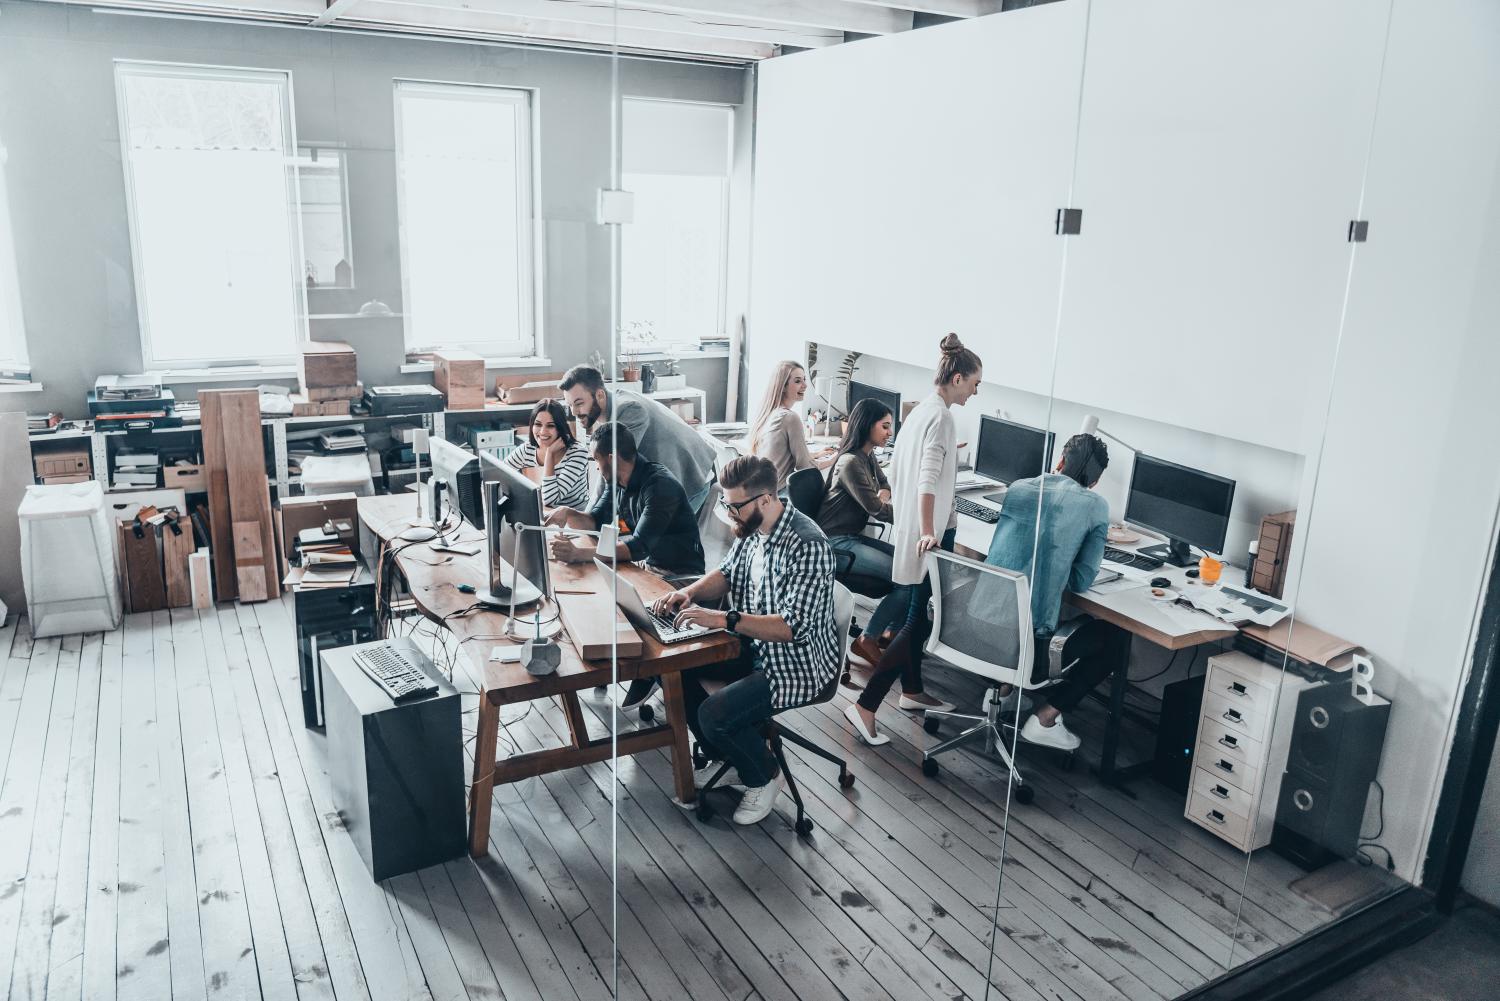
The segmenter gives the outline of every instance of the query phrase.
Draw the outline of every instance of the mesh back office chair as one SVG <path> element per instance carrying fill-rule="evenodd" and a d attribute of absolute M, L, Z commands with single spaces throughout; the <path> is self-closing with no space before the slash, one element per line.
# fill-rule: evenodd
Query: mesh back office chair
<path fill-rule="evenodd" d="M 839 786 L 847 790 L 855 784 L 855 776 L 849 769 L 847 761 L 777 722 L 775 717 L 792 710 L 831 702 L 838 688 L 840 675 L 836 670 L 817 695 L 803 703 L 776 710 L 772 717 L 762 722 L 761 731 L 787 783 L 787 789 L 797 807 L 794 828 L 799 835 L 809 836 L 813 829 L 813 822 L 806 815 L 803 799 L 787 760 L 783 743 L 789 741 L 816 756 L 840 767 Z M 841 639 L 840 662 L 846 657 L 853 612 L 853 597 L 844 586 L 834 583 L 834 618 Z M 729 766 L 726 761 L 698 792 L 696 811 L 699 820 L 707 822 L 714 816 L 714 808 L 708 802 L 705 794 L 714 789 Z M 707 762 L 699 748 L 695 745 L 693 752 L 695 767 L 704 768 Z"/>
<path fill-rule="evenodd" d="M 1022 574 L 938 550 L 927 555 L 927 572 L 933 584 L 933 628 L 925 647 L 927 653 L 957 668 L 997 684 L 1011 684 L 1023 692 L 1030 686 L 1034 648 L 1029 582 Z M 929 778 L 938 772 L 936 757 L 947 750 L 978 739 L 1001 758 L 1010 773 L 1018 803 L 1030 803 L 1035 795 L 1014 764 L 1013 745 L 1000 738 L 1007 728 L 1014 732 L 1018 718 L 1001 719 L 993 687 L 985 696 L 986 716 L 929 711 L 926 716 L 930 733 L 935 731 L 937 722 L 945 717 L 973 724 L 961 733 L 924 751 L 922 769 Z"/>

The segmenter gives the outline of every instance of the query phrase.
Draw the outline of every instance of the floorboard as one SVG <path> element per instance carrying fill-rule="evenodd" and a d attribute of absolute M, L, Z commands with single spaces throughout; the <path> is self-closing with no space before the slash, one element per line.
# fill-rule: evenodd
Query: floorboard
<path fill-rule="evenodd" d="M 1301 872 L 1269 851 L 1247 857 L 1183 820 L 1181 798 L 1146 779 L 1124 790 L 1104 786 L 1083 763 L 1068 769 L 1060 756 L 1023 748 L 1021 766 L 1038 793 L 1033 805 L 1006 807 L 1007 774 L 997 758 L 974 748 L 944 755 L 937 779 L 921 773 L 922 720 L 888 705 L 879 717 L 892 743 L 876 750 L 859 743 L 841 714 L 851 693 L 785 717 L 788 728 L 849 759 L 857 785 L 841 789 L 836 766 L 790 744 L 787 754 L 815 828 L 809 839 L 795 836 L 789 796 L 765 824 L 741 829 L 728 822 L 737 794 L 715 792 L 716 818 L 705 824 L 675 803 L 669 755 L 662 750 L 496 788 L 488 857 L 462 858 L 376 884 L 342 827 L 327 770 L 324 734 L 303 728 L 291 597 L 264 603 L 131 615 L 116 633 L 33 640 L 24 618 L 0 630 L 0 970 L 10 998 L 104 1001 L 258 998 L 280 1001 L 581 1001 L 683 999 L 698 1001 L 939 1001 L 1002 997 L 1016 1001 L 1171 999 L 1237 960 L 1279 947 L 1331 918 L 1287 887 Z M 557 745 L 569 736 L 560 705 L 548 702 L 502 710 L 502 755 Z M 465 736 L 471 743 L 478 705 L 471 665 L 427 625 L 402 622 L 461 689 Z M 584 693 L 587 722 L 596 735 L 640 725 L 612 708 L 611 694 Z M 969 706 L 978 702 L 974 680 L 935 667 L 930 687 Z M 1069 716 L 1093 747 L 1104 710 L 1088 703 Z"/>

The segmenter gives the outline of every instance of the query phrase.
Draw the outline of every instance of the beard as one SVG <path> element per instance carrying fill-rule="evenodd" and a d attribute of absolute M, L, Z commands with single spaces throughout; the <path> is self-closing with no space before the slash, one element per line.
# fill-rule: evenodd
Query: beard
<path fill-rule="evenodd" d="M 598 424 L 603 415 L 603 411 L 597 400 L 591 402 L 589 411 L 585 419 L 586 426 L 591 429 Z"/>
<path fill-rule="evenodd" d="M 758 508 L 749 517 L 742 519 L 733 519 L 733 532 L 736 537 L 742 539 L 753 535 L 760 527 L 763 521 L 763 514 Z"/>

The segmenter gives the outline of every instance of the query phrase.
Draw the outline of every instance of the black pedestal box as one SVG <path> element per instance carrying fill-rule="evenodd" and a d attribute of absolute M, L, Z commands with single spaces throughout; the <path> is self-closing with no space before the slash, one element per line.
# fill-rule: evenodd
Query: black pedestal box
<path fill-rule="evenodd" d="M 344 826 L 377 881 L 460 857 L 467 849 L 465 794 L 459 696 L 410 639 L 391 640 L 440 687 L 437 693 L 396 704 L 354 662 L 354 653 L 377 643 L 322 651 L 328 764 L 334 800 Z"/>

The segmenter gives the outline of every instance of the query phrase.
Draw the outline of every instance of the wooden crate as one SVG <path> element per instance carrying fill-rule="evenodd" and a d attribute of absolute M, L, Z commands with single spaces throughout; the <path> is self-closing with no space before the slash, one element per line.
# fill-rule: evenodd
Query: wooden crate
<path fill-rule="evenodd" d="M 364 388 L 362 383 L 357 383 L 347 386 L 319 387 L 305 387 L 301 395 L 311 402 L 324 402 L 337 400 L 350 401 L 359 399 L 363 396 Z"/>
<path fill-rule="evenodd" d="M 162 467 L 163 488 L 181 489 L 187 492 L 207 492 L 207 471 L 202 464 L 177 464 Z"/>
<path fill-rule="evenodd" d="M 290 395 L 293 417 L 316 416 L 348 416 L 350 412 L 350 399 L 334 399 L 316 400 L 310 399 L 308 395 L 299 393 Z"/>
<path fill-rule="evenodd" d="M 481 356 L 473 352 L 454 349 L 444 349 L 433 354 L 434 371 L 433 385 L 444 394 L 446 407 L 450 409 L 483 409 L 485 402 L 485 363 Z"/>
<path fill-rule="evenodd" d="M 1274 598 L 1281 599 L 1291 550 L 1291 544 L 1296 512 L 1288 511 L 1265 516 L 1261 524 L 1256 559 L 1250 570 L 1248 582 L 1252 588 Z"/>
<path fill-rule="evenodd" d="M 54 451 L 38 452 L 34 455 L 35 472 L 37 477 L 47 479 L 72 476 L 80 474 L 86 479 L 91 471 L 91 462 L 89 450 L 85 447 Z"/>
<path fill-rule="evenodd" d="M 311 388 L 346 387 L 353 386 L 358 382 L 357 367 L 357 358 L 353 348 L 348 343 L 332 341 L 320 342 L 315 341 L 303 344 L 299 358 L 299 381 L 304 392 Z"/>

